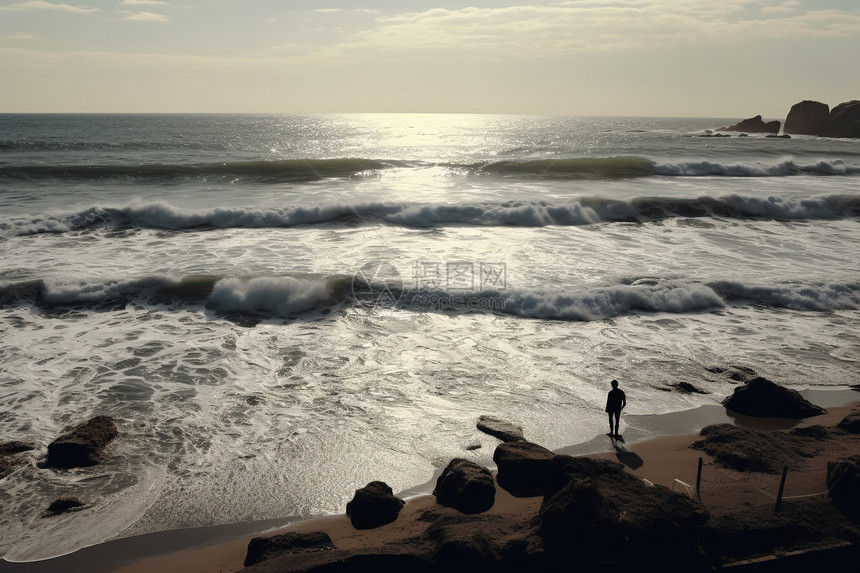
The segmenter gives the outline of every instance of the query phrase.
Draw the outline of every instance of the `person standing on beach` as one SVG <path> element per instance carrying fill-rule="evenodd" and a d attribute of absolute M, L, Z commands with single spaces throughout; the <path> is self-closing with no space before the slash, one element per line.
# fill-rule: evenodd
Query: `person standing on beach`
<path fill-rule="evenodd" d="M 626 405 L 626 396 L 624 392 L 618 388 L 618 380 L 611 380 L 612 389 L 608 394 L 605 411 L 609 414 L 610 437 L 620 437 L 619 432 L 620 415 L 621 411 Z M 613 416 L 614 418 L 614 426 L 613 423 Z"/>

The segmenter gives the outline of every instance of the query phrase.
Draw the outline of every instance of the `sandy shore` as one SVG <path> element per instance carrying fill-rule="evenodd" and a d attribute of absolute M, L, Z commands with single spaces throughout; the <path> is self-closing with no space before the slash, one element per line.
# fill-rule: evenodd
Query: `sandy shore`
<path fill-rule="evenodd" d="M 162 573 L 231 573 L 242 569 L 248 542 L 262 530 L 270 528 L 266 535 L 287 532 L 327 532 L 338 549 L 372 551 L 376 548 L 395 546 L 421 533 L 428 526 L 418 518 L 429 509 L 457 512 L 437 505 L 434 496 L 414 494 L 431 491 L 436 477 L 429 483 L 409 491 L 413 495 L 395 522 L 377 529 L 361 531 L 353 528 L 346 514 L 306 520 L 280 527 L 284 522 L 258 523 L 161 533 L 105 543 L 59 559 L 27 564 L 11 564 L 0 561 L 0 572 L 37 573 L 44 571 L 139 573 L 155 571 Z M 718 467 L 708 455 L 690 448 L 701 428 L 711 424 L 727 422 L 758 429 L 787 429 L 797 422 L 729 417 L 721 406 L 707 406 L 690 411 L 657 416 L 630 416 L 623 419 L 624 444 L 601 435 L 587 443 L 563 449 L 557 453 L 581 455 L 621 462 L 635 476 L 680 492 L 694 495 L 700 456 L 704 465 L 701 501 L 711 512 L 772 503 L 766 488 L 751 487 L 742 474 L 732 476 L 732 472 Z M 799 425 L 834 426 L 859 404 L 856 391 L 805 391 L 804 396 L 828 409 L 828 414 L 803 421 Z M 497 516 L 510 524 L 522 523 L 524 529 L 537 513 L 543 498 L 516 498 L 497 487 L 496 503 L 487 515 Z M 803 474 L 821 476 L 828 461 L 860 452 L 860 441 L 851 438 L 841 445 L 832 445 L 808 462 Z M 823 486 L 817 477 L 805 485 L 796 480 L 790 495 L 797 496 L 821 493 Z"/>

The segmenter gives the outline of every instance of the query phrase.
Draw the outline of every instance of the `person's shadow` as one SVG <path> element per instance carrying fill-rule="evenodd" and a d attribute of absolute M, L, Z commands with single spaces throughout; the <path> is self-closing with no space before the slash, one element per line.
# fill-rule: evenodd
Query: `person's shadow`
<path fill-rule="evenodd" d="M 612 444 L 616 452 L 616 456 L 620 462 L 631 469 L 635 470 L 642 466 L 644 462 L 640 456 L 630 451 L 625 447 L 623 438 L 620 435 L 612 438 Z"/>

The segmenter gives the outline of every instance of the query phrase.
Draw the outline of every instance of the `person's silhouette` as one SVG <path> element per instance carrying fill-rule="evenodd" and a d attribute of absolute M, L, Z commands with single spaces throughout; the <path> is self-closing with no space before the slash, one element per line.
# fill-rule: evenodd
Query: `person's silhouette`
<path fill-rule="evenodd" d="M 610 433 L 608 435 L 611 437 L 620 437 L 619 432 L 620 415 L 621 411 L 626 405 L 626 396 L 624 392 L 618 388 L 618 380 L 611 380 L 612 389 L 608 394 L 606 406 L 605 410 L 609 416 Z"/>

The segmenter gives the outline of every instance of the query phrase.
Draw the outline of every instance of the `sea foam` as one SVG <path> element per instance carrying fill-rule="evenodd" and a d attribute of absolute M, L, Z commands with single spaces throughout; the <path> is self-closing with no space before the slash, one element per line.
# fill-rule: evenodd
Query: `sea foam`
<path fill-rule="evenodd" d="M 512 201 L 476 204 L 360 202 L 354 203 L 331 203 L 279 208 L 257 208 L 245 207 L 202 209 L 182 209 L 163 202 L 133 202 L 124 206 L 95 206 L 75 212 L 8 217 L 0 221 L 0 236 L 16 236 L 77 231 L 99 228 L 137 228 L 179 230 L 242 228 L 279 228 L 328 223 L 367 221 L 375 225 L 380 222 L 407 227 L 422 228 L 450 225 L 537 227 L 554 225 L 577 226 L 608 222 L 641 222 L 679 217 L 768 218 L 791 220 L 833 219 L 860 216 L 860 197 L 847 195 L 827 195 L 804 198 L 761 197 L 731 194 L 718 197 L 705 196 L 693 198 L 643 197 L 625 200 L 596 197 L 584 197 L 568 203 L 552 203 L 544 201 Z"/>

